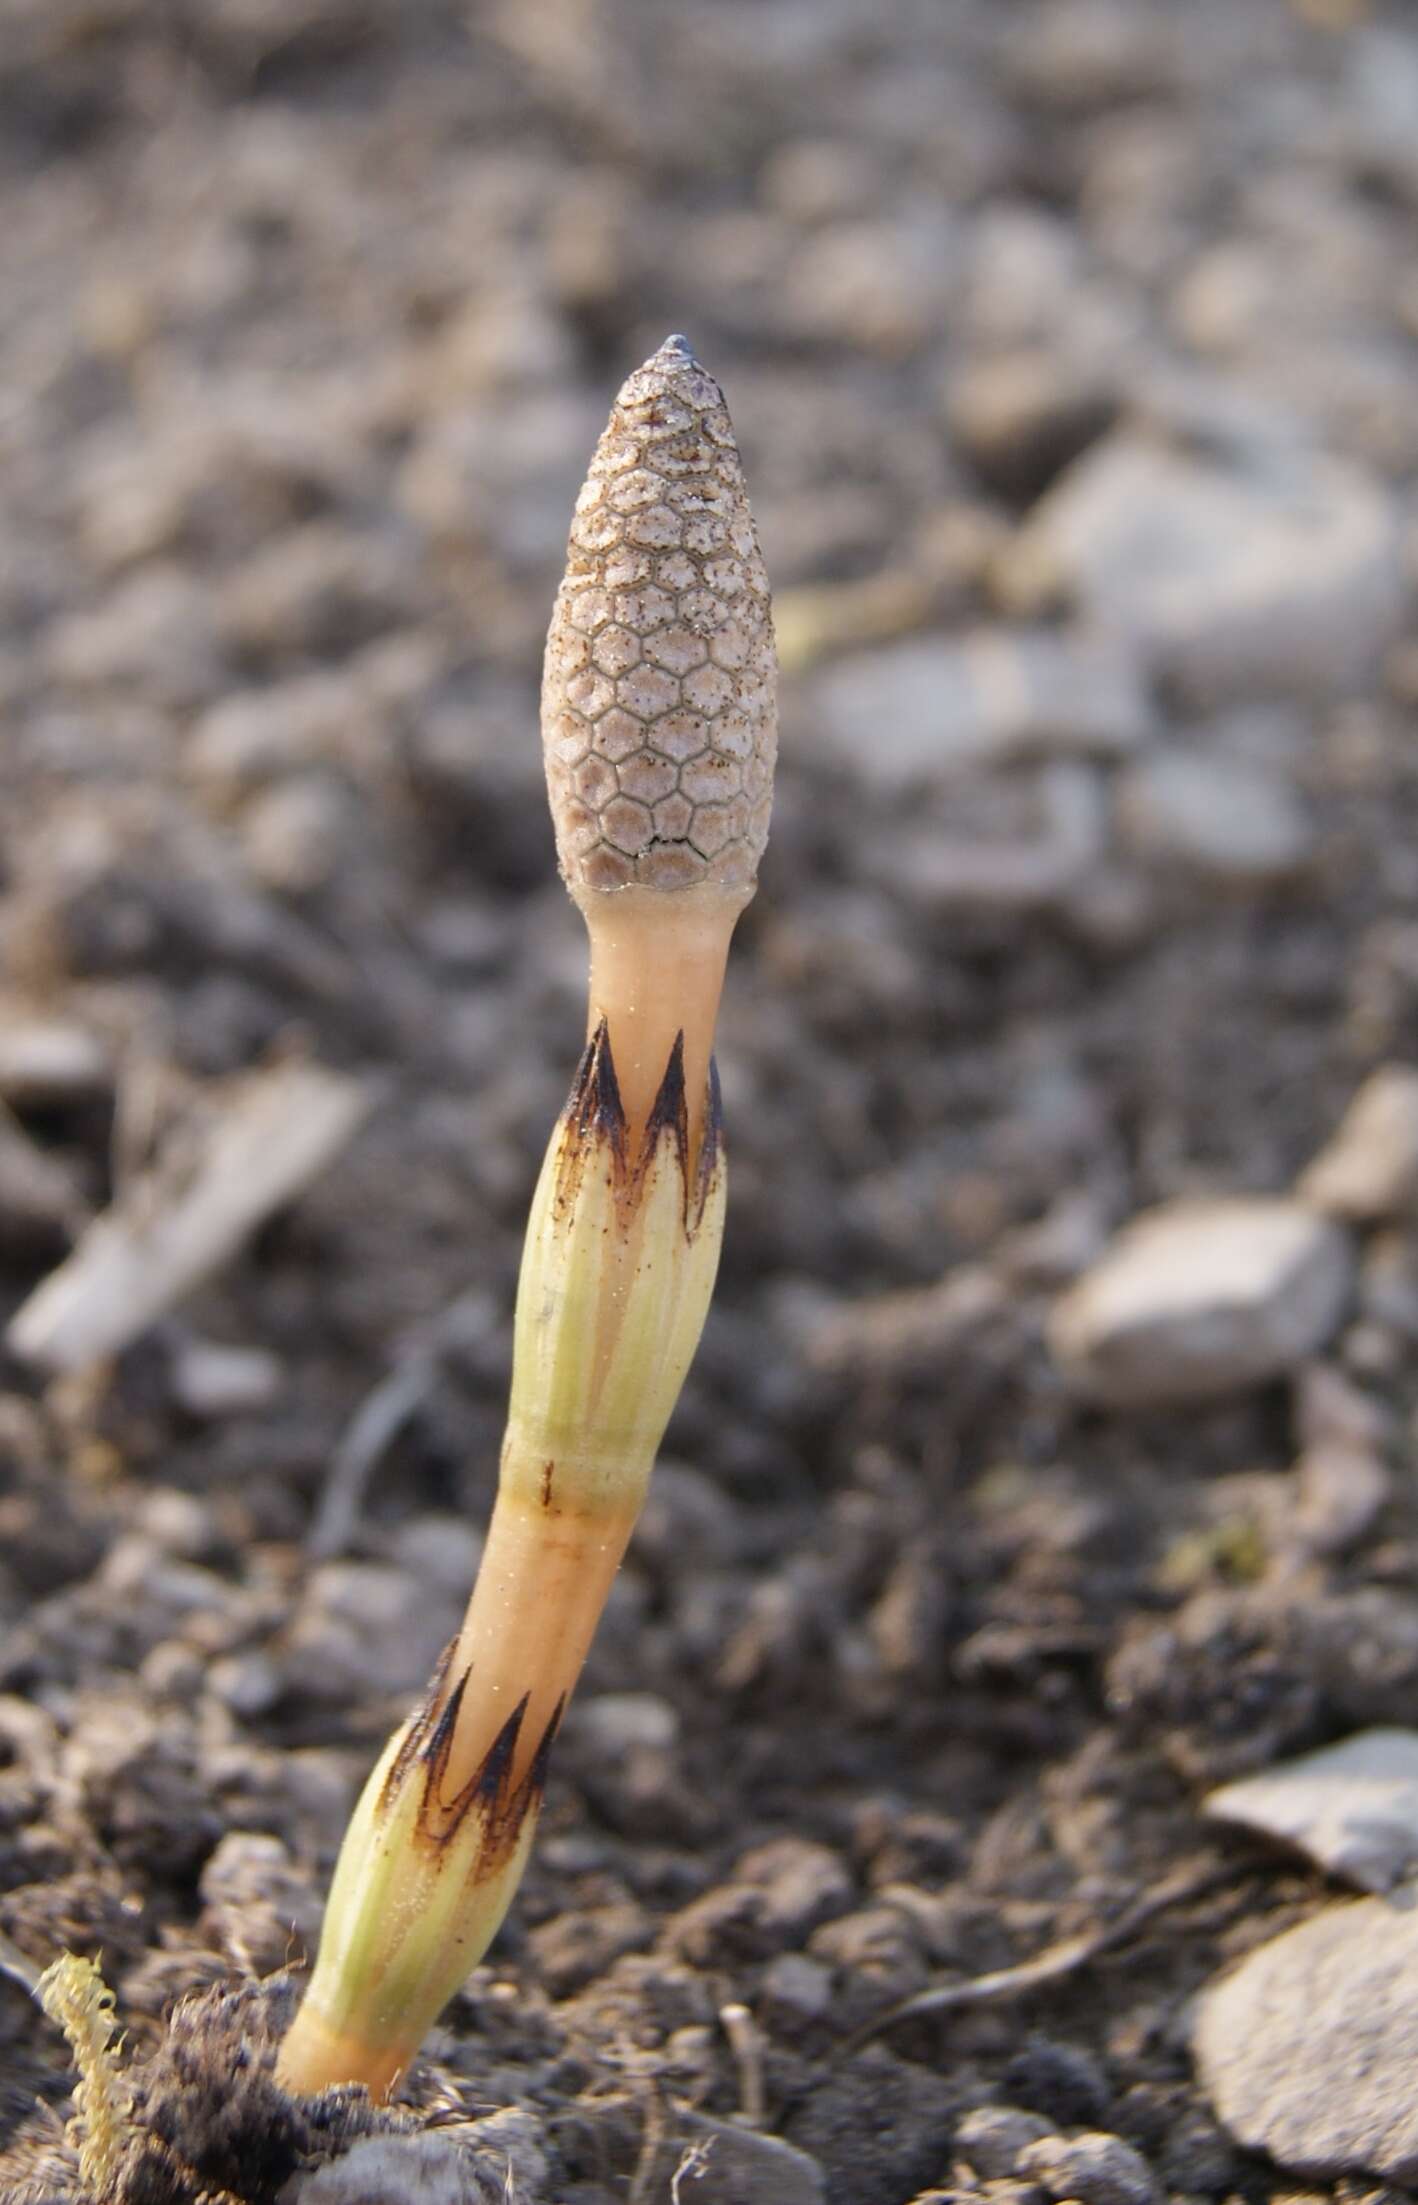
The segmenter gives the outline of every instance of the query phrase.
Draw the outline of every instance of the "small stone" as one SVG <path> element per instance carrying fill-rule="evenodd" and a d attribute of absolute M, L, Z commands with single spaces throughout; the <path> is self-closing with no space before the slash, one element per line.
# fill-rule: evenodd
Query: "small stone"
<path fill-rule="evenodd" d="M 251 1721 L 265 1713 L 277 1703 L 284 1688 L 282 1676 L 273 1663 L 258 1650 L 224 1656 L 212 1662 L 207 1677 L 211 1692 L 234 1715 L 243 1721 Z"/>
<path fill-rule="evenodd" d="M 1384 1463 L 1368 1450 L 1336 1442 L 1308 1448 L 1295 1464 L 1299 1501 L 1285 1527 L 1299 1549 L 1312 1555 L 1327 1556 L 1342 1553 L 1362 1540 L 1392 1496 L 1393 1482 Z"/>
<path fill-rule="evenodd" d="M 1380 485 L 1350 465 L 1293 448 L 1224 464 L 1127 433 L 1112 437 L 1074 463 L 1038 505 L 1010 550 L 1002 578 L 1011 602 L 1021 606 L 1062 593 L 1101 625 L 1119 632 L 1141 649 L 1154 672 L 1194 697 L 1219 701 L 1268 692 L 1330 697 L 1363 685 L 1398 628 L 1404 603 L 1397 527 L 1391 501 Z"/>
<path fill-rule="evenodd" d="M 1418 2105 L 1412 2085 L 1418 2053 L 1418 1905 L 1410 1888 L 1390 1899 L 1374 1897 L 1326 1910 L 1256 1949 L 1230 1974 L 1209 1986 L 1198 2002 L 1192 2040 L 1202 2083 L 1221 2121 L 1237 2142 L 1306 2177 L 1328 2179 L 1363 2169 L 1410 2188 L 1418 2179 Z"/>
<path fill-rule="evenodd" d="M 615 1762 L 636 1748 L 667 1751 L 677 1743 L 680 1728 L 679 1717 L 671 1704 L 648 1692 L 601 1693 L 573 1706 L 567 1725 L 584 1750 Z"/>
<path fill-rule="evenodd" d="M 1309 857 L 1314 843 L 1310 824 L 1289 781 L 1257 763 L 1213 754 L 1174 752 L 1141 762 L 1124 777 L 1118 792 L 1118 818 L 1124 841 L 1145 858 L 1169 860 L 1213 879 L 1246 887 L 1263 886 L 1294 874 Z"/>
<path fill-rule="evenodd" d="M 819 674 L 813 689 L 824 735 L 838 753 L 877 786 L 893 793 L 939 777 L 975 761 L 1000 762 L 1028 756 L 1122 756 L 1136 749 L 1152 733 L 1153 715 L 1137 657 L 1124 641 L 1084 632 L 996 628 L 980 630 L 959 642 L 915 639 L 839 661 Z"/>
<path fill-rule="evenodd" d="M 202 1868 L 198 1889 L 209 1918 L 207 1926 L 220 1949 L 229 1954 L 246 1972 L 262 1975 L 289 1964 L 292 1950 L 314 1953 L 323 1906 L 308 1877 L 299 1870 L 283 1842 L 270 1835 L 233 1829 L 221 1839 Z"/>
<path fill-rule="evenodd" d="M 1152 2205 L 1158 2194 L 1152 2173 L 1139 2153 L 1120 2137 L 1096 2130 L 1069 2137 L 1050 2135 L 1026 2147 L 1019 2156 L 1018 2171 L 1041 2184 L 1054 2200 L 1075 2199 L 1082 2205 Z"/>
<path fill-rule="evenodd" d="M 330 1562 L 312 1572 L 280 1655 L 291 1690 L 325 1701 L 340 1702 L 380 1691 L 405 1692 L 424 1684 L 440 1651 L 457 1628 L 462 1602 L 444 1587 L 421 1580 L 410 1572 L 373 1562 Z"/>
<path fill-rule="evenodd" d="M 575 1909 L 539 1924 L 530 1933 L 528 1943 L 551 1997 L 565 1998 L 599 1977 L 624 1953 L 643 1950 L 653 1941 L 653 1926 L 644 1909 L 630 1901 Z"/>
<path fill-rule="evenodd" d="M 1107 798 L 1097 770 L 1084 764 L 1057 762 L 1043 768 L 1028 795 L 1037 822 L 1030 831 L 998 835 L 943 834 L 939 828 L 908 828 L 882 850 L 880 884 L 935 913 L 973 912 L 1003 916 L 1027 916 L 1066 906 L 1091 888 L 1107 855 Z"/>
<path fill-rule="evenodd" d="M 1055 477 L 1106 430 L 1116 409 L 1116 396 L 1095 378 L 1063 365 L 1049 348 L 1019 348 L 970 362 L 953 381 L 947 400 L 947 422 L 956 446 L 984 485 L 1006 498 L 1027 504 L 1043 492 Z"/>
<path fill-rule="evenodd" d="M 754 2205 L 823 2205 L 827 2195 L 823 2171 L 814 2159 L 781 2138 L 696 2114 L 682 2114 L 675 2122 L 676 2165 L 667 2166 L 667 2180 L 682 2166 L 685 2175 L 674 2187 L 688 2205 Z"/>
<path fill-rule="evenodd" d="M 1418 1343 L 1418 1236 L 1386 1230 L 1373 1236 L 1365 1250 L 1360 1275 L 1359 1307 L 1364 1318 L 1378 1324 L 1408 1344 Z"/>
<path fill-rule="evenodd" d="M 1362 1085 L 1332 1138 L 1309 1165 L 1298 1183 L 1303 1199 L 1333 1215 L 1362 1223 L 1394 1217 L 1418 1204 L 1418 1067 L 1394 1063 L 1377 1069 Z"/>
<path fill-rule="evenodd" d="M 917 353 L 936 333 L 946 303 L 953 243 L 947 226 L 937 218 L 930 225 L 880 220 L 851 220 L 828 223 L 801 240 L 792 256 L 781 300 L 787 327 L 794 336 L 843 343 L 893 363 Z"/>
<path fill-rule="evenodd" d="M 81 1228 L 87 1214 L 77 1178 L 68 1164 L 39 1147 L 0 1102 L 0 1239 L 46 1244 L 52 1241 L 61 1249 L 67 1237 Z"/>
<path fill-rule="evenodd" d="M 1002 2079 L 1013 2101 L 1040 2113 L 1056 2127 L 1096 2123 L 1108 2117 L 1111 2093 L 1105 2076 L 1097 2060 L 1081 2046 L 1032 2032 L 1006 2066 Z"/>
<path fill-rule="evenodd" d="M 1352 1286 L 1353 1256 L 1347 1237 L 1333 1224 L 1295 1203 L 1268 1198 L 1175 1201 L 1139 1216 L 1117 1237 L 1101 1259 L 1056 1301 L 1048 1323 L 1049 1345 L 1068 1383 L 1080 1394 L 1115 1407 L 1138 1407 L 1216 1398 L 1274 1378 L 1323 1345 L 1338 1324 Z"/>
<path fill-rule="evenodd" d="M 757 2014 L 767 2028 L 791 2038 L 804 2027 L 821 2020 L 832 2010 L 832 1970 L 809 1956 L 792 1952 L 779 1954 L 764 1970 L 756 2004 Z"/>
<path fill-rule="evenodd" d="M 174 1399 L 187 1414 L 205 1423 L 256 1413 L 270 1405 L 280 1392 L 284 1373 L 279 1357 L 265 1349 L 209 1341 L 193 1337 L 184 1340 L 174 1356 L 171 1377 Z"/>
<path fill-rule="evenodd" d="M 851 2029 L 926 1987 L 927 1970 L 916 1925 L 904 1908 L 879 1902 L 824 1925 L 812 1937 L 809 1950 L 814 1958 L 831 1963 L 837 1971 L 836 2010 L 844 2028 Z"/>
<path fill-rule="evenodd" d="M 1025 2148 L 1051 2135 L 1050 2123 L 1037 2114 L 1007 2105 L 981 2106 L 965 2116 L 956 2131 L 956 2151 L 985 2182 L 1014 2176 Z"/>
<path fill-rule="evenodd" d="M 411 1518 L 397 1528 L 390 1541 L 389 1552 L 392 1559 L 422 1583 L 436 1586 L 441 1596 L 457 1601 L 465 1599 L 474 1581 L 483 1550 L 483 1536 L 473 1525 L 448 1512 L 432 1512 Z"/>
<path fill-rule="evenodd" d="M 192 575 L 172 565 L 149 564 L 118 582 L 95 609 L 72 613 L 54 624 L 46 640 L 49 669 L 60 686 L 99 691 L 111 700 L 114 693 L 133 687 L 178 710 L 206 704 L 221 687 L 221 667 L 207 589 Z"/>
<path fill-rule="evenodd" d="M 1296 1440 L 1302 1450 L 1331 1446 L 1371 1453 L 1385 1445 L 1390 1435 L 1390 1419 L 1375 1398 L 1359 1388 L 1333 1363 L 1317 1360 L 1303 1365 L 1296 1376 L 1293 1411 Z"/>
<path fill-rule="evenodd" d="M 332 777 L 316 771 L 289 776 L 254 795 L 240 821 L 242 849 L 251 872 L 260 882 L 285 894 L 306 895 L 326 884 L 334 873 L 349 832 L 349 808 L 345 792 Z"/>
<path fill-rule="evenodd" d="M 1205 1799 L 1205 1811 L 1214 1818 L 1263 1832 L 1300 1849 L 1325 1870 L 1369 1892 L 1388 1891 L 1418 1866 L 1418 1733 L 1394 1728 L 1374 1728 L 1290 1762 L 1220 1788 Z"/>
<path fill-rule="evenodd" d="M 73 1102 L 104 1093 L 112 1084 L 112 1067 L 107 1050 L 95 1035 L 74 1023 L 27 1014 L 16 1006 L 0 1003 L 0 1100 L 18 1109 Z"/>
<path fill-rule="evenodd" d="M 735 1866 L 736 1879 L 762 1892 L 766 1919 L 784 1942 L 791 1943 L 828 1918 L 841 1913 L 850 1900 L 852 1880 L 841 1860 L 829 1847 L 807 1839 L 785 1836 L 754 1847 Z"/>
<path fill-rule="evenodd" d="M 363 2137 L 345 2153 L 291 2179 L 282 2195 L 284 2205 L 390 2205 L 397 2199 L 400 2205 L 496 2205 L 500 2199 L 516 2197 L 519 2205 L 544 2205 L 547 2195 L 541 2181 L 524 2181 L 520 2172 L 514 2180 L 507 2155 L 477 2153 L 436 2132 Z M 458 2130 L 471 2143 L 479 2130 L 491 2127 L 490 2122 Z"/>

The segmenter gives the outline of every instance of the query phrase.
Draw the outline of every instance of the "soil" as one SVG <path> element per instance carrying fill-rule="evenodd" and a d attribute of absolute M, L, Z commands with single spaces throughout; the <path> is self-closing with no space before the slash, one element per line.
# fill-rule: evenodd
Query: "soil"
<path fill-rule="evenodd" d="M 79 1382 L 0 1363 L 0 1931 L 40 1966 L 65 1949 L 102 1959 L 150 2132 L 166 2139 L 121 2194 L 270 2201 L 292 2174 L 383 2117 L 283 2107 L 267 2071 L 355 1787 L 458 1620 L 492 1497 L 525 1204 L 581 1044 L 583 944 L 553 862 L 535 728 L 539 651 L 579 478 L 619 378 L 679 327 L 727 387 L 788 640 L 775 836 L 735 951 L 720 1043 L 732 1193 L 716 1309 L 554 1765 L 537 1852 L 505 1932 L 433 2034 L 395 2125 L 447 2127 L 520 2106 L 548 2201 L 788 2196 L 781 2167 L 693 2183 L 688 2145 L 746 2112 L 818 2163 L 831 2205 L 900 2205 L 936 2189 L 1042 2201 L 1039 2185 L 962 2165 L 964 2116 L 1000 2104 L 1131 2144 L 1168 2197 L 1271 2199 L 1295 2178 L 1232 2147 L 1192 2077 L 1187 2001 L 1220 1966 L 1323 1902 L 1323 1878 L 1200 1816 L 1210 1785 L 1371 1722 L 1410 1719 L 1418 1686 L 1412 1229 L 1384 1240 L 1410 1319 L 1376 1293 L 1328 1350 L 1395 1472 L 1386 1502 L 1345 1546 L 1293 1558 L 1297 1386 L 1286 1379 L 1207 1409 L 1103 1414 L 1068 1395 L 1043 1340 L 1050 1299 L 1117 1223 L 1175 1193 L 1285 1190 L 1331 1132 L 1362 1076 L 1418 1034 L 1418 666 L 1402 633 L 1360 693 L 1264 695 L 1210 710 L 1159 686 L 1153 741 L 1262 763 L 1302 809 L 1304 853 L 1261 881 L 1137 851 L 1102 765 L 1105 841 L 1084 882 L 1036 897 L 933 900 L 896 856 L 908 838 L 1006 829 L 1056 765 L 983 756 L 904 790 L 826 742 L 815 699 L 835 654 L 999 618 L 1001 563 L 1027 512 L 1078 453 L 1188 375 L 1219 378 L 1379 483 L 1415 538 L 1418 301 L 1408 260 L 1418 169 L 1374 106 L 1417 97 L 1418 55 L 1403 9 L 1258 0 L 1039 5 L 452 0 L 15 0 L 0 49 L 0 512 L 0 972 L 9 1027 L 42 1014 L 97 1042 L 86 1064 L 9 1092 L 15 1125 L 59 1177 L 0 1225 L 0 1318 L 17 1308 L 151 1145 L 231 1076 L 287 1051 L 371 1082 L 371 1113 L 332 1166 L 114 1365 Z M 0 2191 L 77 2199 L 63 2038 L 0 1973 Z M 1069 399 L 992 445 L 965 428 L 961 380 L 1004 348 L 1030 350 Z M 1021 1965 L 1152 1900 L 1132 1929 L 1050 1980 L 894 2020 L 915 1993 Z M 399 1372 L 404 1403 L 337 1538 L 321 1500 L 361 1404 Z"/>

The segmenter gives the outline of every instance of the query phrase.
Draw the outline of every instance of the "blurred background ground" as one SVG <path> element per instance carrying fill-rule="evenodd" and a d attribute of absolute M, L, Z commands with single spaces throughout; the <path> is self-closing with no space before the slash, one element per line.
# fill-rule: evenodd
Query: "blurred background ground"
<path fill-rule="evenodd" d="M 309 1947 L 352 1788 L 459 1616 L 494 1485 L 520 1233 L 537 1161 L 576 1061 L 585 977 L 580 925 L 555 879 L 535 726 L 539 654 L 573 500 L 618 381 L 676 329 L 726 385 L 777 599 L 785 678 L 776 832 L 737 953 L 720 1041 L 734 1191 L 718 1306 L 558 1760 L 539 1853 L 510 1926 L 431 2046 L 449 2091 L 526 2108 L 548 2200 L 664 2199 L 683 2150 L 713 2135 L 697 2197 L 898 2205 L 936 2189 L 1100 2205 L 1293 2193 L 1296 2175 L 1233 2144 L 1193 2074 L 1186 2001 L 1223 1963 L 1325 1903 L 1327 1880 L 1201 1818 L 1209 1785 L 1414 1708 L 1418 1134 L 1399 1090 L 1378 1185 L 1295 1184 L 1374 1069 L 1418 1056 L 1418 503 L 1418 37 L 1408 8 L 1259 0 L 729 0 L 406 0 L 7 0 L 0 25 L 0 1317 L 17 1311 L 93 1214 L 224 1107 L 233 1078 L 292 1055 L 367 1085 L 368 1113 L 325 1171 L 97 1378 L 0 1365 L 0 1925 L 31 1958 L 99 1951 L 139 2053 L 184 1990 L 274 1970 Z M 1207 1214 L 1222 1314 L 1180 1339 L 1166 1251 L 1101 1308 L 1092 1266 L 1139 1210 L 1240 1195 L 1282 1202 L 1305 1278 L 1256 1249 L 1257 1214 Z M 1025 1960 L 1182 1876 L 1201 1890 L 1056 1986 L 842 2041 L 909 1994 Z M 0 1976 L 1 2122 L 70 2087 L 62 2044 Z M 362 1403 L 393 1374 L 364 1504 L 331 1517 L 330 1467 Z M 1362 2141 L 1299 2172 L 1356 2197 L 1395 2165 Z M 753 2105 L 755 2064 L 787 2161 L 725 2124 Z M 733 2002 L 753 2016 L 748 2066 L 718 2017 Z M 1005 2146 L 980 2107 L 1030 2115 Z"/>

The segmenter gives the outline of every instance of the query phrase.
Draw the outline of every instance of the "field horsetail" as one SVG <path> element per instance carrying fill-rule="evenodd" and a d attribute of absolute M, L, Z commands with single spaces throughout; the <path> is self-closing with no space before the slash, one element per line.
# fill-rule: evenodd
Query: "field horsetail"
<path fill-rule="evenodd" d="M 725 1206 L 725 1165 L 713 1055 L 715 1022 L 732 928 L 752 894 L 767 833 L 776 742 L 775 659 L 768 588 L 724 396 L 680 337 L 672 337 L 623 385 L 579 499 L 546 649 L 542 710 L 547 776 L 561 869 L 589 930 L 589 1035 L 569 1100 L 552 1137 L 531 1209 L 518 1290 L 510 1405 L 493 1518 L 464 1625 L 435 1672 L 423 1704 L 390 1742 L 355 1811 L 336 1869 L 316 1966 L 281 2055 L 280 2078 L 297 2093 L 360 2081 L 379 2099 L 388 2095 L 438 2013 L 488 1947 L 513 1897 L 534 1836 L 552 1743 L 643 1502 L 656 1452 L 698 1342 L 716 1274 Z"/>

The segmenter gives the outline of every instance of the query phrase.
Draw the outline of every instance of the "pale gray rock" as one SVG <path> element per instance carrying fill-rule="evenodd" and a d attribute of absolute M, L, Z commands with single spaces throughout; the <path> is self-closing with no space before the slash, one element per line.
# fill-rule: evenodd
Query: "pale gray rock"
<path fill-rule="evenodd" d="M 1151 2205 L 1158 2192 L 1150 2170 L 1141 2155 L 1121 2138 L 1108 2132 L 1090 2131 L 1067 2137 L 1051 2134 L 1024 2148 L 1017 2161 L 1018 2173 L 1041 2184 L 1051 2198 L 1079 2200 L 1081 2205 Z"/>
<path fill-rule="evenodd" d="M 270 1405 L 280 1392 L 284 1374 L 280 1359 L 266 1348 L 216 1342 L 193 1336 L 183 1340 L 173 1357 L 171 1380 L 174 1397 L 186 1413 L 202 1421 L 217 1421 L 261 1411 Z"/>
<path fill-rule="evenodd" d="M 1395 1216 L 1418 1204 L 1418 1067 L 1392 1063 L 1376 1070 L 1361 1086 L 1332 1138 L 1312 1161 L 1298 1184 L 1303 1199 L 1324 1211 L 1362 1223 Z"/>
<path fill-rule="evenodd" d="M 1281 1532 L 1300 1553 L 1323 1556 L 1341 1553 L 1364 1537 L 1391 1496 L 1393 1481 L 1383 1461 L 1365 1448 L 1339 1442 L 1327 1442 L 1308 1448 L 1294 1467 L 1298 1489 L 1297 1503 L 1287 1514 Z"/>
<path fill-rule="evenodd" d="M 1086 894 L 1107 851 L 1108 829 L 1106 797 L 1098 771 L 1086 765 L 1058 763 L 1043 768 L 1032 791 L 1033 831 L 971 837 L 928 828 L 903 833 L 882 866 L 882 881 L 930 911 L 1024 916 L 1056 909 Z"/>
<path fill-rule="evenodd" d="M 666 2168 L 671 2178 L 678 2167 L 684 2169 L 676 2194 L 692 2205 L 823 2205 L 827 2194 L 823 2172 L 816 2160 L 783 2139 L 745 2127 L 695 2114 L 684 2114 L 675 2123 L 676 2162 Z"/>
<path fill-rule="evenodd" d="M 958 641 L 913 639 L 841 660 L 820 673 L 813 687 L 817 714 L 828 743 L 876 786 L 892 793 L 948 774 L 963 765 L 1044 756 L 1117 758 L 1131 753 L 1151 735 L 1154 722 L 1138 656 L 1124 640 L 1095 632 L 984 628 Z"/>
<path fill-rule="evenodd" d="M 457 1628 L 463 1602 L 445 1589 L 385 1563 L 333 1561 L 317 1567 L 308 1580 L 281 1655 L 291 1688 L 322 1701 L 341 1702 L 373 1691 L 408 1692 L 424 1684 L 440 1651 Z"/>
<path fill-rule="evenodd" d="M 1412 2082 L 1418 2067 L 1418 1893 L 1411 1884 L 1391 1898 L 1374 1897 L 1328 1909 L 1255 1950 L 1237 1969 L 1205 1990 L 1196 2009 L 1192 2041 L 1202 2083 L 1221 2121 L 1237 2142 L 1306 2177 L 1324 2179 L 1361 2169 L 1406 2186 L 1418 2181 L 1418 2098 Z"/>
<path fill-rule="evenodd" d="M 1418 1235 L 1396 1231 L 1385 1231 L 1375 1234 L 1365 1250 L 1361 1273 L 1359 1303 L 1366 1318 L 1378 1323 L 1406 1344 L 1418 1343 Z"/>
<path fill-rule="evenodd" d="M 761 1980 L 757 2002 L 759 2017 L 771 2031 L 779 2031 L 791 2039 L 800 2028 L 825 2019 L 832 2007 L 832 1970 L 803 1953 L 783 1952 L 767 1964 Z"/>
<path fill-rule="evenodd" d="M 1056 1301 L 1048 1323 L 1049 1346 L 1066 1380 L 1078 1394 L 1118 1407 L 1140 1407 L 1220 1397 L 1279 1375 L 1324 1344 L 1338 1323 L 1353 1285 L 1353 1252 L 1344 1231 L 1296 1203 L 1274 1198 L 1181 1199 L 1143 1214 L 1121 1231 L 1099 1261 Z"/>
<path fill-rule="evenodd" d="M 572 1708 L 567 1727 L 588 1751 L 614 1762 L 635 1749 L 666 1752 L 677 1742 L 680 1727 L 678 1714 L 666 1700 L 649 1692 L 626 1691 L 594 1695 Z"/>
<path fill-rule="evenodd" d="M 109 1053 L 98 1036 L 72 1021 L 30 1012 L 17 1003 L 0 1000 L 0 1100 L 18 1108 L 72 1101 L 103 1093 L 112 1083 L 113 1071 Z"/>
<path fill-rule="evenodd" d="M 1007 498 L 1033 499 L 1109 425 L 1116 399 L 1106 383 L 1091 373 L 1060 359 L 1055 349 L 1042 345 L 990 353 L 966 363 L 957 373 L 947 394 L 947 422 L 955 445 L 985 485 Z"/>
<path fill-rule="evenodd" d="M 1298 1848 L 1326 1871 L 1369 1892 L 1386 1892 L 1418 1868 L 1418 1733 L 1396 1728 L 1374 1728 L 1305 1756 L 1219 1788 L 1204 1801 L 1205 1812 L 1216 1819 L 1253 1829 Z"/>
<path fill-rule="evenodd" d="M 1173 751 L 1141 761 L 1124 776 L 1117 795 L 1117 814 L 1123 841 L 1145 859 L 1168 861 L 1219 882 L 1242 887 L 1263 886 L 1291 875 L 1301 868 L 1314 848 L 1311 826 L 1291 781 L 1260 764 L 1215 753 Z"/>
<path fill-rule="evenodd" d="M 976 2108 L 962 2119 L 955 2136 L 956 2151 L 985 2182 L 1014 2176 L 1025 2149 L 1053 2135 L 1050 2123 L 1037 2114 L 1010 2105 L 989 2105 Z"/>
<path fill-rule="evenodd" d="M 1007 561 L 1006 582 L 1013 603 L 1062 594 L 1097 622 L 1133 640 L 1158 675 L 1195 697 L 1226 701 L 1262 693 L 1340 695 L 1366 681 L 1401 622 L 1405 599 L 1398 524 L 1392 501 L 1378 483 L 1350 464 L 1292 449 L 1230 466 L 1127 433 L 1094 448 L 1061 477 L 1022 530 Z"/>
<path fill-rule="evenodd" d="M 337 2159 L 292 2177 L 281 2192 L 281 2205 L 503 2205 L 514 2198 L 518 2205 L 548 2205 L 547 2164 L 529 2115 L 509 2111 L 444 2132 L 424 2132 L 363 2138 Z"/>

